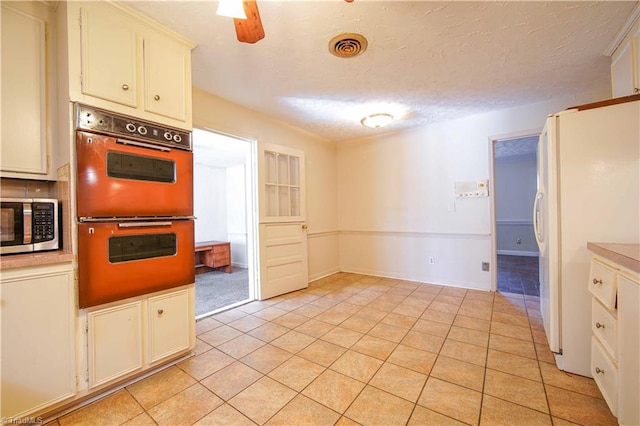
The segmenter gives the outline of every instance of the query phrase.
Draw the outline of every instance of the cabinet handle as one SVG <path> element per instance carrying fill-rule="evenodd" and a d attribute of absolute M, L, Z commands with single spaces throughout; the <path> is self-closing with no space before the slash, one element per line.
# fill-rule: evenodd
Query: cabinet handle
<path fill-rule="evenodd" d="M 158 315 L 162 315 L 164 311 L 163 309 L 158 309 L 157 311 Z"/>
<path fill-rule="evenodd" d="M 127 91 L 129 88 L 130 87 L 126 84 L 123 84 L 122 86 L 122 90 Z"/>
<path fill-rule="evenodd" d="M 160 101 L 160 96 L 159 95 L 155 95 L 154 98 L 154 100 L 158 101 L 159 99 Z"/>
<path fill-rule="evenodd" d="M 598 322 L 596 322 L 596 328 L 603 328 L 604 330 L 605 326 L 605 325 Z"/>
<path fill-rule="evenodd" d="M 596 367 L 595 370 L 596 373 L 599 374 L 603 374 L 605 373 L 604 370 L 603 370 L 598 367 Z"/>
<path fill-rule="evenodd" d="M 592 282 L 593 282 L 594 285 L 601 285 L 603 283 L 601 279 L 598 279 L 594 278 Z"/>
<path fill-rule="evenodd" d="M 303 224 L 302 227 L 302 229 L 306 230 L 307 228 L 308 230 L 308 225 L 307 224 Z"/>

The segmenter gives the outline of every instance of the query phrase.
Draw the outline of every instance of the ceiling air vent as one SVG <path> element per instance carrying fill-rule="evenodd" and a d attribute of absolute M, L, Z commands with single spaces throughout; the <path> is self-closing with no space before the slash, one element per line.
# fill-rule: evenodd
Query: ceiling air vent
<path fill-rule="evenodd" d="M 359 34 L 351 33 L 345 33 L 338 35 L 331 40 L 329 44 L 329 51 L 334 55 L 341 58 L 348 58 L 357 56 L 366 50 L 368 43 L 365 37 Z"/>

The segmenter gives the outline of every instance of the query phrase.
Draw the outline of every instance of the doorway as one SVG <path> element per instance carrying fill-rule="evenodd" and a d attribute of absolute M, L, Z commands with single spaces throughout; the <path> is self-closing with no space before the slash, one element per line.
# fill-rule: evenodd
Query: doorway
<path fill-rule="evenodd" d="M 534 200 L 537 188 L 537 149 L 539 133 L 508 138 L 492 140 L 493 185 L 494 201 L 494 225 L 494 262 L 496 266 L 495 281 L 495 291 L 531 296 L 539 296 L 539 253 L 534 234 L 532 216 Z"/>
<path fill-rule="evenodd" d="M 255 299 L 257 246 L 256 179 L 255 161 L 256 141 L 241 138 L 213 131 L 195 128 L 193 132 L 194 178 L 194 200 L 196 263 L 196 320 Z"/>

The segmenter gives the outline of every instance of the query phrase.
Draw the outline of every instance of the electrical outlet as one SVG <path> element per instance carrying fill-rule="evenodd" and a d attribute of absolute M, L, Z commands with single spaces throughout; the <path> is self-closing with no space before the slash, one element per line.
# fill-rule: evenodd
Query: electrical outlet
<path fill-rule="evenodd" d="M 435 261 L 434 257 L 428 257 L 428 263 L 430 264 L 434 264 L 435 262 Z"/>
<path fill-rule="evenodd" d="M 482 271 L 489 271 L 490 269 L 490 263 L 488 262 L 482 262 Z"/>
<path fill-rule="evenodd" d="M 522 243 L 522 242 L 521 238 L 516 238 L 516 244 L 518 244 L 518 245 Z"/>

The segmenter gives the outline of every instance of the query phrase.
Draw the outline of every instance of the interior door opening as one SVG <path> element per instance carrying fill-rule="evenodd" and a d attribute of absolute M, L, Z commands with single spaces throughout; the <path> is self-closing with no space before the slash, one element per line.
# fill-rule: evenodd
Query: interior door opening
<path fill-rule="evenodd" d="M 492 140 L 492 146 L 494 210 L 493 239 L 495 271 L 495 291 L 530 296 L 539 296 L 539 251 L 536 243 L 533 226 L 533 206 L 537 188 L 537 150 L 539 134 L 529 134 L 512 138 Z"/>
<path fill-rule="evenodd" d="M 193 129 L 194 178 L 194 197 L 196 269 L 196 320 L 255 299 L 257 275 L 257 209 L 255 157 L 256 141 L 244 139 L 208 130 Z"/>

